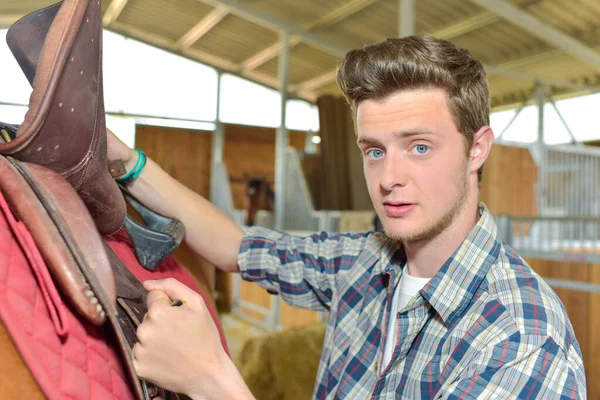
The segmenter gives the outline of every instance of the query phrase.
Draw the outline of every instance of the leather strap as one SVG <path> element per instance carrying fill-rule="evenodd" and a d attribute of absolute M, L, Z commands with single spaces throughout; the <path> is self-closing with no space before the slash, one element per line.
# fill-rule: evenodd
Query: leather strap
<path fill-rule="evenodd" d="M 118 159 L 118 160 L 109 161 L 108 164 L 108 168 L 110 173 L 113 178 L 117 178 L 126 174 L 126 169 L 124 164 L 122 160 Z"/>

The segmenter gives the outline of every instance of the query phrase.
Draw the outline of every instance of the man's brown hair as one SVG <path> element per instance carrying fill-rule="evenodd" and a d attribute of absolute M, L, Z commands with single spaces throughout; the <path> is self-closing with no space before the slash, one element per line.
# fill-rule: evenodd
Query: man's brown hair
<path fill-rule="evenodd" d="M 391 38 L 348 52 L 341 64 L 337 76 L 337 81 L 351 107 L 355 124 L 357 108 L 360 102 L 367 99 L 380 100 L 398 91 L 428 88 L 439 88 L 445 91 L 449 108 L 458 130 L 465 136 L 467 155 L 474 140 L 474 135 L 480 128 L 489 124 L 490 105 L 487 78 L 482 64 L 473 58 L 468 51 L 458 48 L 450 42 L 425 35 L 415 35 L 402 38 Z M 478 181 L 482 178 L 483 165 L 478 172 Z"/>

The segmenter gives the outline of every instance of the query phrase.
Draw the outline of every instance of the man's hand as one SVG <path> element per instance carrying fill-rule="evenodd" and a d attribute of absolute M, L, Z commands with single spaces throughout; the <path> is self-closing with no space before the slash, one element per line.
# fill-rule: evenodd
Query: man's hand
<path fill-rule="evenodd" d="M 137 331 L 138 341 L 133 350 L 134 367 L 140 377 L 173 392 L 184 394 L 196 399 L 225 399 L 229 398 L 250 399 L 251 395 L 231 360 L 223 349 L 216 326 L 201 296 L 183 284 L 173 279 L 144 282 L 145 288 L 150 291 L 147 299 L 148 311 Z M 183 305 L 176 307 L 171 306 L 174 300 L 182 301 Z"/>

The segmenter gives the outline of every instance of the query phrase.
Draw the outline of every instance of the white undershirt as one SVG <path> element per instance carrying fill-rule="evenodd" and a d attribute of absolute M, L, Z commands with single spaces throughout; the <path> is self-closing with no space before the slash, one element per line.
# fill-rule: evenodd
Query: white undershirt
<path fill-rule="evenodd" d="M 390 361 L 393 354 L 397 339 L 397 315 L 399 311 L 403 309 L 416 294 L 429 282 L 430 278 L 424 278 L 414 277 L 408 274 L 406 266 L 402 275 L 400 281 L 397 285 L 392 300 L 392 307 L 389 315 L 389 319 L 383 358 L 381 365 L 381 371 L 383 371 Z"/>

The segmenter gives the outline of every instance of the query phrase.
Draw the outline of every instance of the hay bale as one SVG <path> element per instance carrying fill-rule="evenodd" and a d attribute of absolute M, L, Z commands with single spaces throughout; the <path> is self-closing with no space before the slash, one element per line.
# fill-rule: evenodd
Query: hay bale
<path fill-rule="evenodd" d="M 239 358 L 239 368 L 241 374 L 254 396 L 259 400 L 300 400 L 311 399 L 314 386 L 326 328 L 326 324 L 319 324 L 308 327 L 269 334 L 264 337 L 249 339 L 243 346 Z"/>

